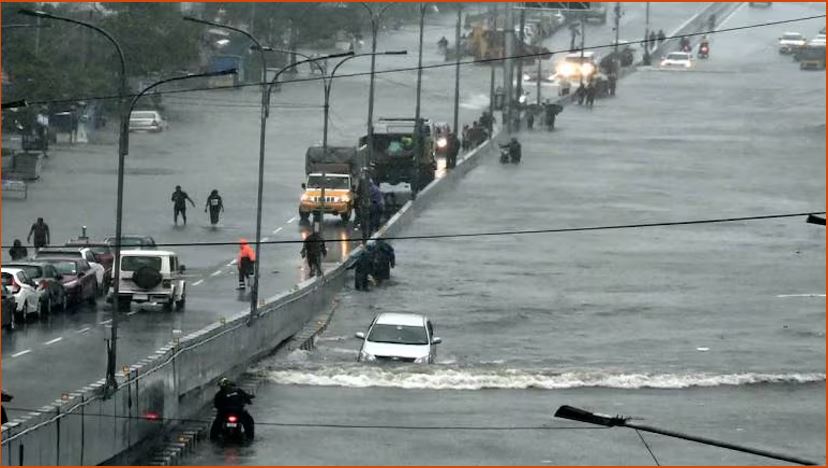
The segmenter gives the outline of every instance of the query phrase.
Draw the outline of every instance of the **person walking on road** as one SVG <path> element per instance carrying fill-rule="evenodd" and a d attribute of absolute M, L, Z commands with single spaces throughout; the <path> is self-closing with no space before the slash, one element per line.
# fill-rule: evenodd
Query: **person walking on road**
<path fill-rule="evenodd" d="M 250 247 L 246 239 L 241 238 L 239 244 L 239 252 L 237 257 L 238 277 L 238 285 L 237 289 L 242 290 L 246 289 L 246 279 L 253 274 L 256 258 L 254 250 Z"/>
<path fill-rule="evenodd" d="M 661 29 L 660 28 L 657 34 L 657 41 L 659 46 L 661 46 L 666 39 L 666 36 L 663 30 Z"/>
<path fill-rule="evenodd" d="M 455 132 L 450 132 L 447 138 L 447 153 L 446 164 L 447 168 L 451 169 L 456 166 L 457 158 L 460 148 L 461 143 L 457 136 Z"/>
<path fill-rule="evenodd" d="M 372 274 L 375 279 L 379 282 L 390 279 L 390 270 L 395 267 L 395 253 L 393 247 L 382 239 L 375 240 L 368 243 L 375 242 L 374 246 L 375 246 L 373 258 L 373 269 Z"/>
<path fill-rule="evenodd" d="M 578 101 L 578 105 L 583 105 L 584 103 L 585 97 L 586 99 L 587 90 L 583 82 L 582 82 L 576 91 L 577 101 Z"/>
<path fill-rule="evenodd" d="M 313 232 L 305 238 L 300 255 L 306 259 L 311 277 L 318 276 L 322 276 L 323 272 L 321 266 L 321 259 L 327 255 L 327 251 L 324 240 L 319 232 L 319 223 L 314 223 Z"/>
<path fill-rule="evenodd" d="M 526 116 L 527 123 L 527 127 L 529 130 L 533 130 L 535 117 L 534 115 L 534 111 L 533 110 L 529 110 L 528 112 L 527 110 L 527 118 Z"/>
<path fill-rule="evenodd" d="M 19 239 L 14 239 L 13 245 L 9 250 L 9 254 L 12 260 L 14 261 L 26 259 L 28 256 L 28 250 L 24 247 Z"/>
<path fill-rule="evenodd" d="M 184 226 L 187 224 L 186 209 L 186 204 L 187 200 L 194 208 L 195 206 L 193 200 L 189 197 L 187 193 L 182 190 L 180 185 L 177 185 L 174 192 L 172 193 L 171 200 L 174 204 L 174 223 L 177 227 L 177 221 L 179 214 L 181 214 Z"/>
<path fill-rule="evenodd" d="M 31 242 L 32 236 L 34 236 L 34 248 L 36 253 L 43 247 L 49 246 L 50 240 L 50 234 L 48 225 L 44 221 L 42 217 L 39 217 L 35 223 L 31 227 L 27 238 L 27 242 Z"/>
<path fill-rule="evenodd" d="M 207 199 L 205 207 L 205 213 L 209 208 L 211 226 L 215 226 L 219 221 L 219 214 L 224 211 L 223 202 L 221 197 L 218 192 L 218 190 L 213 189 Z"/>
<path fill-rule="evenodd" d="M 368 291 L 368 277 L 372 272 L 373 264 L 374 246 L 370 240 L 355 258 L 352 264 L 346 269 L 351 270 L 355 270 L 354 281 L 354 289 L 361 291 Z"/>
<path fill-rule="evenodd" d="M 610 96 L 615 96 L 616 92 L 617 80 L 617 75 L 614 71 L 609 74 L 607 78 L 608 84 L 608 91 Z"/>
<path fill-rule="evenodd" d="M 379 187 L 371 179 L 369 182 L 370 198 L 369 231 L 369 235 L 377 231 L 381 225 L 382 215 L 384 211 L 384 197 Z"/>
<path fill-rule="evenodd" d="M 597 91 L 597 87 L 594 81 L 590 81 L 586 89 L 586 102 L 587 108 L 592 109 L 593 107 Z"/>

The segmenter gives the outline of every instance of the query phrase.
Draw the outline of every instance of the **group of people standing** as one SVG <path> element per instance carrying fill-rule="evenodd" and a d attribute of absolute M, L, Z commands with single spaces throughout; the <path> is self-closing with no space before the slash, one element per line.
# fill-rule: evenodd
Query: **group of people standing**
<path fill-rule="evenodd" d="M 462 132 L 462 150 L 468 150 L 481 144 L 488 139 L 492 133 L 495 120 L 494 116 L 489 111 L 484 111 L 480 117 L 471 125 L 464 125 Z"/>
<path fill-rule="evenodd" d="M 195 204 L 188 194 L 182 190 L 180 185 L 177 185 L 171 197 L 174 207 L 174 224 L 178 226 L 178 217 L 180 213 L 184 225 L 187 225 L 186 206 L 187 201 L 195 208 Z M 223 201 L 217 190 L 213 189 L 207 199 L 204 211 L 209 212 L 211 225 L 215 226 L 219 221 L 220 215 L 224 210 Z"/>
<path fill-rule="evenodd" d="M 372 240 L 367 241 L 364 249 L 360 253 L 356 255 L 351 264 L 347 269 L 356 271 L 354 276 L 355 282 L 354 286 L 356 290 L 365 291 L 369 291 L 369 276 L 373 277 L 375 282 L 379 285 L 382 281 L 390 279 L 390 270 L 396 266 L 396 261 L 395 252 L 392 246 L 382 239 Z"/>

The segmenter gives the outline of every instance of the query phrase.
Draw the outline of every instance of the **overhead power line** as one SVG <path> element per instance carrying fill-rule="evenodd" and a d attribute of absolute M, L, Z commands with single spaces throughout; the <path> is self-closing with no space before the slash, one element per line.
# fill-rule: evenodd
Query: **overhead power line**
<path fill-rule="evenodd" d="M 813 215 L 824 215 L 826 211 L 811 211 L 805 212 L 747 216 L 677 221 L 591 226 L 518 230 L 473 232 L 467 233 L 453 233 L 382 237 L 383 240 L 417 240 L 488 237 L 531 235 L 599 231 L 652 228 L 657 227 L 664 227 L 741 222 L 800 217 L 807 217 Z M 194 247 L 238 245 L 239 241 L 213 241 L 211 242 L 190 242 L 156 243 L 156 247 L 169 247 L 190 246 Z M 299 244 L 306 241 L 299 239 L 292 240 L 262 241 L 262 245 Z M 323 239 L 317 242 L 342 242 L 344 239 Z M 346 239 L 350 242 L 361 242 L 361 239 Z M 10 248 L 10 245 L 5 245 L 1 248 Z M 248 244 L 255 244 L 251 240 Z"/>
<path fill-rule="evenodd" d="M 816 19 L 825 18 L 826 14 L 774 21 L 743 26 L 676 35 L 667 37 L 666 40 L 715 34 L 800 22 Z M 570 48 L 551 51 L 545 53 L 523 54 L 499 58 L 464 60 L 459 61 L 460 65 L 472 65 L 493 63 L 512 59 L 535 58 L 543 58 L 554 54 L 569 53 Z M 236 89 L 244 87 L 260 87 L 264 83 L 258 82 L 244 84 L 209 87 L 198 87 L 164 91 L 159 91 L 155 94 L 165 95 L 187 93 L 201 91 L 229 89 Z M 26 101 L 31 105 L 66 103 L 91 100 L 105 100 L 120 99 L 121 95 L 111 95 L 89 96 L 59 99 Z M 413 66 L 387 69 L 374 71 L 374 75 L 417 71 L 421 67 Z M 308 82 L 324 80 L 322 76 L 312 76 L 310 77 L 290 79 L 278 82 L 282 84 Z M 447 67 L 455 67 L 457 62 L 443 62 L 435 64 L 421 66 L 423 70 L 435 69 Z M 370 76 L 371 72 L 343 73 L 330 78 L 339 79 L 366 76 Z M 594 50 L 608 48 L 614 48 L 616 44 L 604 44 L 585 47 L 584 50 Z M 644 44 L 650 42 L 647 40 L 629 41 L 627 44 Z M 126 97 L 132 97 L 135 95 L 131 94 Z"/>
<path fill-rule="evenodd" d="M 587 426 L 516 425 L 514 426 L 498 425 L 483 426 L 479 425 L 432 425 L 428 426 L 418 425 L 390 424 L 364 424 L 342 423 L 296 422 L 255 421 L 255 425 L 260 426 L 308 428 L 359 430 L 372 430 L 376 429 L 389 430 L 431 430 L 454 431 L 543 431 L 566 430 L 596 430 L 609 429 L 605 427 Z M 120 415 L 101 413 L 87 413 L 72 412 L 63 414 L 63 416 L 108 418 L 109 419 L 117 419 L 140 420 L 150 422 L 202 423 L 206 425 L 212 423 L 213 419 L 181 418 L 164 418 L 152 412 L 148 412 L 142 416 Z M 6 407 L 6 411 L 14 411 L 24 413 L 30 413 L 35 412 L 44 413 L 44 411 L 35 409 L 19 407 Z"/>

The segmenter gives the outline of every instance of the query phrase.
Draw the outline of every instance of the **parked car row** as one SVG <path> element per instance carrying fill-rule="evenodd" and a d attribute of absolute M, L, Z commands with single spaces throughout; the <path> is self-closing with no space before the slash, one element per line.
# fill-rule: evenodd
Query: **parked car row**
<path fill-rule="evenodd" d="M 57 311 L 65 311 L 84 303 L 95 305 L 98 297 L 106 293 L 112 286 L 114 257 L 112 247 L 116 243 L 112 237 L 99 241 L 93 241 L 85 237 L 69 240 L 63 247 L 47 247 L 41 249 L 28 259 L 4 263 L 1 268 L 3 289 L 2 326 L 12 330 L 18 322 L 27 320 L 31 317 L 44 318 Z M 128 250 L 122 250 L 123 256 L 127 257 L 136 252 L 144 252 L 155 248 L 155 241 L 149 236 L 122 236 L 122 243 Z M 176 305 L 183 307 L 183 286 L 177 284 Z M 167 282 L 162 280 L 151 286 L 163 289 Z M 153 250 L 153 255 L 160 256 L 163 252 Z M 179 269 L 176 258 L 173 267 Z M 122 274 L 128 281 L 131 276 Z"/>

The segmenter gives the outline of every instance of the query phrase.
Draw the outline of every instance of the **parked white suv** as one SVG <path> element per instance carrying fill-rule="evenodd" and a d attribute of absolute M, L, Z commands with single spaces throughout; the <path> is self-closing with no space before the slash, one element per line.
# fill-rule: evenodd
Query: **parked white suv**
<path fill-rule="evenodd" d="M 178 311 L 185 306 L 186 296 L 186 282 L 183 277 L 185 266 L 179 263 L 178 258 L 174 252 L 158 250 L 125 250 L 121 252 L 119 295 L 117 299 L 119 303 L 119 309 L 128 309 L 132 302 L 161 304 L 166 310 L 171 310 L 174 306 Z M 111 288 L 107 298 L 107 303 L 113 300 L 114 288 Z"/>

